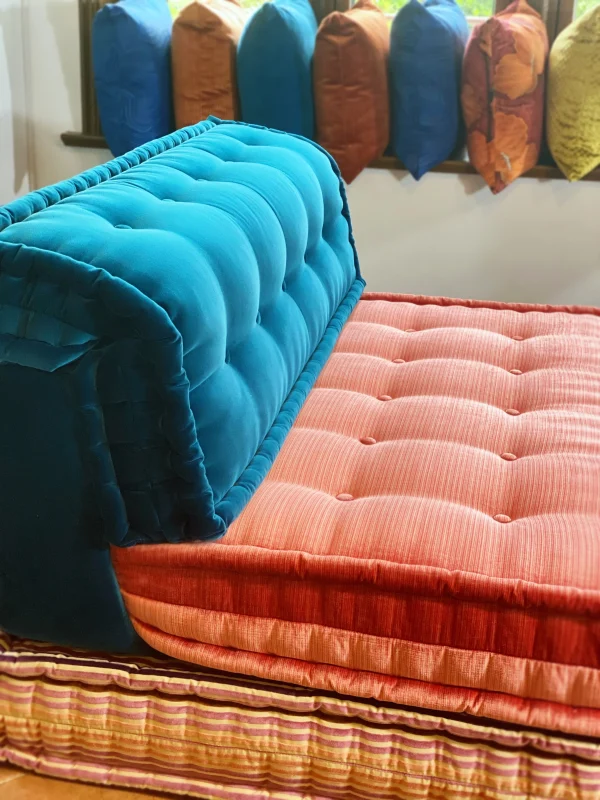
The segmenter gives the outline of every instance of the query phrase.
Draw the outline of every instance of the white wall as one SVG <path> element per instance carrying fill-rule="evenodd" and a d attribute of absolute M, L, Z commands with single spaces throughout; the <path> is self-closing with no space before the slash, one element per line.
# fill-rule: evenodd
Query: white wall
<path fill-rule="evenodd" d="M 32 167 L 36 188 L 50 184 L 69 177 L 106 160 L 109 156 L 108 151 L 64 147 L 59 135 L 66 130 L 81 130 L 80 86 L 77 0 L 25 0 L 26 9 L 25 20 L 30 78 L 30 112 L 33 129 L 32 146 Z"/>
<path fill-rule="evenodd" d="M 600 303 L 600 224 L 598 219 L 600 183 L 570 185 L 563 181 L 540 181 L 524 178 L 497 197 L 492 196 L 477 176 L 427 175 L 418 185 L 406 173 L 366 170 L 349 189 L 349 199 L 363 271 L 370 289 L 404 292 L 550 303 Z M 27 25 L 29 37 L 35 183 L 39 186 L 60 180 L 108 158 L 108 152 L 63 147 L 59 133 L 80 127 L 76 0 L 28 0 Z"/>
<path fill-rule="evenodd" d="M 21 0 L 0 0 L 0 205 L 29 190 L 28 137 L 25 66 L 23 54 L 22 19 Z"/>
<path fill-rule="evenodd" d="M 349 187 L 349 202 L 363 270 L 370 290 L 468 297 L 512 301 L 564 304 L 600 304 L 600 183 L 569 184 L 565 181 L 522 179 L 494 197 L 479 177 L 438 174 L 427 175 L 417 184 L 407 173 L 367 170 Z"/>

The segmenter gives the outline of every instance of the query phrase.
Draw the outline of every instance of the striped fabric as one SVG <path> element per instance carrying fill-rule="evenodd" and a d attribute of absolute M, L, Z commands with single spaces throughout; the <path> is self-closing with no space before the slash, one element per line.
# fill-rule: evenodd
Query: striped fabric
<path fill-rule="evenodd" d="M 469 719 L 466 715 L 446 716 L 403 707 L 206 670 L 163 657 L 149 658 L 111 657 L 22 641 L 0 636 L 0 760 L 56 777 L 184 794 L 215 800 L 323 800 L 337 798 L 352 800 L 465 800 L 526 800 L 545 797 L 555 800 L 594 800 L 600 794 L 600 742 Z"/>
<path fill-rule="evenodd" d="M 452 712 L 464 711 L 516 723 L 600 736 L 600 315 L 591 308 L 560 308 L 369 294 L 356 308 L 268 476 L 250 504 L 222 541 L 202 547 L 194 544 L 145 546 L 112 552 L 129 613 L 140 635 L 158 650 L 195 663 L 361 696 Z"/>

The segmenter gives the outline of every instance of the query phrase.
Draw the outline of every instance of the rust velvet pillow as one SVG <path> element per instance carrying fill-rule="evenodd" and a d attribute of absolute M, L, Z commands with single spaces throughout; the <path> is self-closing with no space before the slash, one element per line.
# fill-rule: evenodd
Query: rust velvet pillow
<path fill-rule="evenodd" d="M 470 160 L 486 181 L 494 193 L 498 193 L 518 177 L 537 164 L 543 132 L 544 98 L 544 74 L 548 48 L 547 32 L 540 15 L 523 0 L 516 0 L 506 9 L 475 28 L 467 46 L 463 67 L 462 104 L 467 131 L 467 141 Z"/>
<path fill-rule="evenodd" d="M 237 44 L 249 13 L 234 0 L 194 0 L 183 8 L 175 20 L 172 35 L 172 61 L 173 91 L 176 123 L 178 128 L 197 123 L 211 114 L 224 119 L 239 119 L 239 107 L 235 66 Z"/>
<path fill-rule="evenodd" d="M 313 66 L 317 140 L 335 158 L 346 181 L 351 182 L 371 160 L 382 155 L 389 141 L 388 62 L 390 35 L 386 17 L 371 0 L 359 0 L 347 13 L 333 12 L 323 20 L 318 30 Z"/>

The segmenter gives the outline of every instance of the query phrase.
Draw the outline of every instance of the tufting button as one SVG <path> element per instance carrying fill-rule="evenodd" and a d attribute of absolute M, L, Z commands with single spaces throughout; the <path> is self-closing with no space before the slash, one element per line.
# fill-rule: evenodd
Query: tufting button
<path fill-rule="evenodd" d="M 406 363 L 404 359 L 400 358 L 396 358 L 392 360 L 392 363 L 399 364 L 401 364 Z"/>
<path fill-rule="evenodd" d="M 517 459 L 517 457 L 515 454 L 508 452 L 504 452 L 506 453 L 502 453 L 500 457 L 505 460 L 509 461 L 513 461 Z"/>
<path fill-rule="evenodd" d="M 508 523 L 512 521 L 510 517 L 508 515 L 502 514 L 497 514 L 492 518 L 496 521 L 502 523 Z"/>
<path fill-rule="evenodd" d="M 285 292 L 286 292 L 287 288 L 287 284 L 285 280 L 284 280 L 282 284 L 282 291 Z"/>
<path fill-rule="evenodd" d="M 416 329 L 410 328 L 409 329 L 405 329 L 405 332 L 408 333 L 416 332 Z"/>
<path fill-rule="evenodd" d="M 392 397 L 384 394 L 385 395 L 379 395 L 377 399 L 381 401 L 388 401 L 392 400 Z"/>
<path fill-rule="evenodd" d="M 521 412 L 516 409 L 512 408 L 506 409 L 506 411 L 507 415 L 515 416 L 520 415 Z"/>
<path fill-rule="evenodd" d="M 118 229 L 127 229 L 131 230 L 131 226 L 126 224 L 116 224 L 118 225 L 113 226 Z"/>
<path fill-rule="evenodd" d="M 516 335 L 511 338 L 516 341 L 523 341 L 524 339 L 524 337 L 519 335 Z"/>
<path fill-rule="evenodd" d="M 509 373 L 515 375 L 521 375 L 522 373 L 522 371 L 518 369 L 513 369 L 509 370 Z"/>
<path fill-rule="evenodd" d="M 226 351 L 225 358 L 225 363 L 228 364 L 231 362 L 231 355 L 229 351 Z"/>
<path fill-rule="evenodd" d="M 376 440 L 372 437 L 363 437 L 359 440 L 362 444 L 367 445 L 371 445 L 376 444 Z"/>
<path fill-rule="evenodd" d="M 348 493 L 342 493 L 337 495 L 336 499 L 342 501 L 351 501 L 354 499 L 353 495 L 352 495 Z"/>
<path fill-rule="evenodd" d="M 259 325 L 260 325 L 262 320 L 260 312 L 257 315 L 256 320 L 256 324 Z"/>

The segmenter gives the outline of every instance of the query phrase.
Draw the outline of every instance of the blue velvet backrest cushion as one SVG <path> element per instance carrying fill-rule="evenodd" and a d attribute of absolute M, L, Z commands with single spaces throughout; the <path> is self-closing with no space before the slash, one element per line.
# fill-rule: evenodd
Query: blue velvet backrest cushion
<path fill-rule="evenodd" d="M 410 0 L 396 15 L 392 26 L 390 48 L 390 71 L 392 148 L 395 155 L 402 160 L 415 179 L 419 179 L 428 171 L 451 156 L 462 143 L 463 129 L 460 105 L 460 91 L 463 54 L 469 34 L 469 27 L 463 11 L 454 0 Z"/>
<path fill-rule="evenodd" d="M 264 4 L 249 18 L 239 42 L 237 58 L 237 76 L 242 118 L 246 122 L 262 125 L 314 139 L 315 126 L 312 72 L 312 62 L 316 40 L 317 26 L 315 15 L 309 0 L 273 0 Z"/>
<path fill-rule="evenodd" d="M 103 6 L 95 16 L 92 29 L 92 52 L 95 85 L 102 130 L 113 155 L 119 156 L 149 141 L 170 133 L 174 126 L 171 74 L 171 43 L 172 19 L 166 0 L 121 0 Z"/>
<path fill-rule="evenodd" d="M 220 537 L 263 479 L 362 289 L 343 187 L 334 163 L 319 147 L 303 139 L 247 125 L 211 120 L 181 131 L 59 185 L 32 194 L 0 210 L 0 413 L 11 382 L 2 382 L 3 368 L 12 365 L 66 376 L 72 401 L 60 412 L 73 418 L 73 429 L 87 461 L 107 540 L 117 545 Z M 36 489 L 27 487 L 33 502 Z"/>

